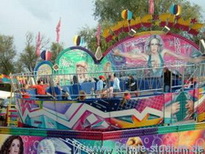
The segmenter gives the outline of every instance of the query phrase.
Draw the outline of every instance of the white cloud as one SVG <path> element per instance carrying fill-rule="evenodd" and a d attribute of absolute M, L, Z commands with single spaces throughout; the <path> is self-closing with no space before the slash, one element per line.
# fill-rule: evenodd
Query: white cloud
<path fill-rule="evenodd" d="M 47 1 L 37 0 L 20 0 L 19 3 L 21 3 L 22 7 L 23 8 L 27 10 L 30 15 L 35 17 L 36 19 L 43 20 L 49 20 L 53 17 L 51 15 L 52 9 L 52 7 L 56 6 L 54 5 L 52 6 L 51 4 L 52 0 L 51 2 Z"/>

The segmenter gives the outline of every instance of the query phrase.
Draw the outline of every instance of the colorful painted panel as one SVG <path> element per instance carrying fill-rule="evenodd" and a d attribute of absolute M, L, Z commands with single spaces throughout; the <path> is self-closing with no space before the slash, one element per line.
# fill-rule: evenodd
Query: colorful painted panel
<path fill-rule="evenodd" d="M 154 96 L 141 99 L 131 99 L 123 103 L 121 99 L 117 98 L 109 99 L 87 99 L 83 102 L 79 103 L 78 101 L 43 101 L 27 100 L 19 99 L 17 103 L 17 107 L 19 111 L 22 122 L 27 125 L 40 128 L 54 128 L 61 129 L 84 130 L 112 130 L 126 128 L 130 128 L 146 126 L 155 125 L 161 124 L 163 120 L 163 110 L 164 106 L 163 95 Z"/>
<path fill-rule="evenodd" d="M 78 140 L 70 138 L 52 137 L 45 137 L 31 136 L 27 136 L 3 135 L 1 134 L 0 144 L 1 146 L 0 153 L 2 154 L 6 154 L 10 152 L 10 154 L 16 154 L 14 153 L 23 154 L 60 154 L 64 153 L 69 154 L 87 154 L 93 151 L 91 148 L 95 146 L 96 147 L 100 148 L 102 145 L 101 141 L 94 141 Z"/>
<path fill-rule="evenodd" d="M 200 88 L 198 91 L 198 97 L 199 95 L 198 99 L 195 104 L 195 109 L 197 113 L 197 120 L 198 122 L 205 121 L 205 88 Z"/>
<path fill-rule="evenodd" d="M 104 73 L 90 74 L 89 75 L 90 72 L 94 73 L 95 72 L 111 71 L 111 63 L 105 57 L 101 62 L 97 62 L 97 61 L 92 53 L 86 49 L 81 47 L 72 47 L 74 48 L 69 48 L 61 52 L 56 60 L 56 65 L 57 63 L 58 68 L 55 73 L 56 74 L 72 74 L 65 79 L 63 80 L 67 80 L 67 84 L 75 82 L 74 76 L 76 75 L 78 80 L 77 82 L 81 83 L 87 81 L 92 81 L 94 77 L 95 78 L 98 78 L 98 76 Z"/>
<path fill-rule="evenodd" d="M 145 97 L 133 98 L 124 102 L 122 98 L 102 99 L 93 98 L 87 99 L 83 102 L 73 101 L 44 101 L 28 100 L 18 99 L 17 106 L 20 114 L 21 120 L 24 124 L 35 127 L 44 128 L 70 129 L 73 130 L 113 130 L 125 128 L 131 128 L 149 126 L 156 125 L 180 123 L 189 123 L 199 121 L 204 121 L 204 109 L 203 111 L 204 98 L 202 94 L 203 92 L 201 88 L 188 91 L 170 93 L 166 93 L 161 95 L 151 96 Z"/>
<path fill-rule="evenodd" d="M 107 50 L 102 59 L 98 60 L 95 58 L 93 53 L 86 49 L 81 47 L 72 47 L 65 50 L 61 52 L 56 60 L 55 66 L 55 70 L 54 74 L 59 75 L 58 79 L 61 85 L 67 85 L 71 83 L 90 81 L 95 81 L 92 79 L 98 78 L 99 75 L 105 75 L 106 77 L 110 74 L 117 70 L 124 70 L 134 68 L 134 69 L 141 68 L 151 68 L 146 70 L 146 72 L 140 71 L 133 71 L 119 72 L 119 77 L 125 77 L 129 75 L 134 75 L 135 78 L 142 77 L 162 77 L 162 68 L 157 68 L 166 66 L 170 68 L 170 70 L 176 74 L 184 74 L 188 76 L 194 72 L 195 68 L 193 67 L 189 67 L 189 70 L 181 65 L 189 64 L 198 63 L 203 61 L 202 54 L 198 49 L 197 45 L 183 37 L 175 34 L 165 34 L 161 32 L 157 31 L 147 33 L 146 32 L 139 34 L 134 37 L 130 37 L 117 43 Z M 103 72 L 105 73 L 88 74 L 92 72 L 92 73 L 99 72 Z M 177 65 L 180 67 L 174 67 L 171 65 Z"/>
<path fill-rule="evenodd" d="M 37 74 L 35 74 L 36 76 L 36 80 L 40 79 L 44 81 L 44 82 L 48 82 L 49 81 L 49 77 L 47 77 L 53 73 L 53 67 L 52 69 L 53 64 L 49 61 L 43 61 L 39 63 L 34 69 L 35 73 Z M 32 84 L 34 85 L 36 83 L 32 80 L 34 79 L 30 79 Z"/>
<path fill-rule="evenodd" d="M 51 62 L 49 61 L 43 61 L 41 62 L 35 67 L 34 72 L 35 70 L 38 76 L 43 75 L 51 75 L 53 71 L 51 70 L 53 70 L 52 66 L 53 66 Z"/>
<path fill-rule="evenodd" d="M 204 153 L 205 147 L 204 132 L 205 134 L 204 130 L 194 130 L 192 131 L 180 132 L 164 134 L 162 135 L 158 134 L 154 135 L 134 136 L 135 137 L 121 138 L 119 137 L 120 139 L 104 141 L 103 144 L 102 149 L 110 151 L 112 151 L 112 153 L 119 153 L 117 154 L 124 153 L 187 153 L 191 154 L 198 153 Z"/>
<path fill-rule="evenodd" d="M 126 102 L 121 101 L 119 106 L 118 109 L 120 111 L 110 112 L 110 122 L 117 128 L 132 128 L 148 126 L 161 124 L 163 120 L 164 102 L 164 97 L 163 95 L 160 95 L 156 96 L 151 96 L 146 98 L 132 99 Z"/>
<path fill-rule="evenodd" d="M 0 83 L 10 83 L 11 81 L 10 77 L 4 74 L 0 74 Z"/>
<path fill-rule="evenodd" d="M 165 96 L 165 112 L 164 119 L 165 124 L 170 124 L 178 122 L 185 122 L 187 121 L 192 122 L 190 121 L 195 122 L 194 120 L 197 114 L 196 111 L 196 104 L 199 96 L 198 94 L 198 90 L 196 89 L 188 91 L 180 91 L 173 93 L 166 93 Z"/>
<path fill-rule="evenodd" d="M 57 154 L 67 153 L 68 154 L 79 154 L 102 153 L 118 154 L 127 153 L 175 153 L 187 153 L 191 154 L 198 153 L 205 153 L 205 138 L 204 140 L 205 130 L 191 130 L 189 131 L 179 132 L 175 132 L 164 134 L 148 134 L 140 135 L 130 134 L 126 137 L 122 136 L 123 132 L 117 133 L 119 137 L 115 136 L 112 140 L 112 138 L 105 140 L 95 140 L 74 138 L 66 135 L 62 136 L 57 136 L 57 133 L 53 133 L 52 136 L 39 136 L 42 134 L 36 134 L 33 136 L 19 135 L 1 134 L 0 143 L 0 152 L 2 154 L 11 152 L 21 154 Z M 106 133 L 111 133 L 110 131 Z M 112 132 L 115 134 L 117 132 Z M 108 136 L 107 134 L 103 136 Z"/>
<path fill-rule="evenodd" d="M 106 56 L 112 64 L 115 69 L 118 70 L 129 68 L 137 68 L 135 67 L 144 68 L 151 68 L 149 74 L 152 76 L 162 76 L 162 69 L 157 69 L 157 67 L 169 66 L 175 64 L 181 65 L 191 63 L 197 63 L 203 60 L 200 56 L 203 54 L 199 51 L 194 43 L 180 36 L 172 34 L 163 34 L 159 32 L 152 32 L 148 33 L 144 33 L 140 34 L 135 37 L 129 38 L 118 43 L 110 49 L 107 52 Z M 182 73 L 183 69 L 179 70 L 175 70 Z"/>

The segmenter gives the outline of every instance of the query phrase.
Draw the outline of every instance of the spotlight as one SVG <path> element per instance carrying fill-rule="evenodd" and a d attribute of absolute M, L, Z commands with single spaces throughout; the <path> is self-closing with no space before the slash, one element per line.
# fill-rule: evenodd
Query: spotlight
<path fill-rule="evenodd" d="M 163 26 L 165 27 L 161 30 L 163 31 L 167 34 L 170 30 L 170 28 L 166 26 Z"/>
<path fill-rule="evenodd" d="M 128 34 L 131 36 L 134 36 L 136 33 L 137 32 L 133 29 L 131 29 Z"/>

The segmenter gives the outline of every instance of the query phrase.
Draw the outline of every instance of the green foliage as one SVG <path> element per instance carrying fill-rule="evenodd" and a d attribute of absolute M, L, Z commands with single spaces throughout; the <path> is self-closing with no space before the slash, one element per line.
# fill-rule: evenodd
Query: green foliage
<path fill-rule="evenodd" d="M 34 69 L 37 61 L 38 59 L 38 55 L 37 57 L 35 50 L 36 52 L 36 47 L 34 45 L 34 35 L 31 33 L 27 33 L 26 36 L 26 46 L 23 51 L 20 55 L 19 61 L 21 64 L 22 68 L 24 71 L 28 71 L 32 72 Z"/>
<path fill-rule="evenodd" d="M 1 73 L 9 75 L 10 73 L 14 72 L 14 67 L 12 63 L 14 62 L 14 58 L 16 54 L 16 53 L 13 41 L 13 37 L 10 36 L 0 35 L 0 67 Z"/>
<path fill-rule="evenodd" d="M 51 53 L 52 51 L 52 55 L 51 62 L 54 63 L 55 61 L 55 60 L 60 52 L 61 51 L 63 50 L 63 46 L 61 44 L 54 42 L 53 41 L 50 49 Z"/>
<path fill-rule="evenodd" d="M 36 44 L 34 36 L 31 32 L 28 32 L 26 35 L 26 43 L 25 43 L 26 45 L 22 53 L 20 53 L 20 57 L 16 65 L 18 66 L 22 66 L 17 70 L 21 69 L 21 71 L 28 71 L 32 72 L 33 71 L 35 67 L 38 62 L 42 61 L 42 59 L 38 56 L 36 54 Z M 47 39 L 43 36 L 42 35 L 40 42 L 41 42 L 41 46 L 40 51 L 46 47 L 49 42 L 49 39 Z"/>
<path fill-rule="evenodd" d="M 148 14 L 148 10 L 149 6 L 148 5 L 148 1 L 142 0 L 108 0 L 110 1 L 104 0 L 96 0 L 95 3 L 95 8 L 94 17 L 100 21 L 98 22 L 103 22 L 105 21 L 111 23 L 115 23 L 118 21 L 122 20 L 121 16 L 121 12 L 125 9 L 127 9 L 133 12 L 134 17 L 143 16 L 147 14 Z M 169 11 L 170 6 L 174 4 L 178 4 L 181 6 L 182 10 L 181 16 L 185 19 L 191 18 L 195 18 L 198 19 L 202 18 L 201 7 L 197 5 L 193 4 L 193 5 L 187 0 L 168 0 L 170 1 L 164 0 L 155 0 L 155 10 L 154 14 L 157 15 L 164 13 L 168 13 Z"/>
<path fill-rule="evenodd" d="M 97 46 L 97 41 L 95 35 L 96 29 L 91 29 L 88 27 L 83 27 L 83 29 L 80 33 L 79 35 L 84 37 L 84 40 L 86 40 L 88 49 L 89 49 L 93 52 L 96 50 Z"/>

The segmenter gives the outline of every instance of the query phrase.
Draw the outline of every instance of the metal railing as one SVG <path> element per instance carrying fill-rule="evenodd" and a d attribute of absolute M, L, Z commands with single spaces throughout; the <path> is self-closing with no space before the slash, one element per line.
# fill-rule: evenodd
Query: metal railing
<path fill-rule="evenodd" d="M 96 84 L 99 77 L 101 75 L 105 76 L 108 80 L 108 76 L 115 74 L 120 81 L 120 86 L 121 90 L 119 92 L 115 92 L 105 97 L 111 97 L 116 96 L 122 97 L 124 92 L 136 93 L 140 96 L 155 94 L 160 93 L 164 93 L 164 73 L 160 76 L 152 76 L 149 72 L 153 69 L 147 68 L 125 69 L 115 70 L 111 72 L 94 72 L 77 74 L 75 73 L 69 73 L 64 70 L 59 70 L 55 71 L 51 74 L 42 75 L 42 71 L 39 76 L 37 72 L 33 72 L 13 74 L 11 76 L 13 90 L 19 95 L 23 88 L 30 92 L 27 85 L 33 85 L 37 84 L 37 80 L 42 80 L 45 85 L 52 87 L 59 87 L 59 86 L 71 96 L 71 99 L 79 97 L 79 92 L 84 91 L 87 98 L 98 97 L 96 90 Z M 197 64 L 193 65 L 170 65 L 169 69 L 172 73 L 171 79 L 170 92 L 173 92 L 177 90 L 181 90 L 182 91 L 188 88 L 195 86 L 199 87 L 204 85 L 205 77 L 205 64 Z M 134 80 L 136 84 L 136 89 L 133 91 L 130 90 L 127 82 L 130 75 L 134 77 Z M 31 96 L 36 97 L 36 93 L 30 93 Z M 159 69 L 163 70 L 165 67 L 159 67 L 154 69 Z M 63 94 L 61 93 L 53 95 L 57 97 Z M 112 78 L 109 82 L 104 82 L 107 84 L 112 82 Z M 75 76 L 78 79 L 75 82 Z M 109 88 L 108 85 L 105 90 Z"/>

